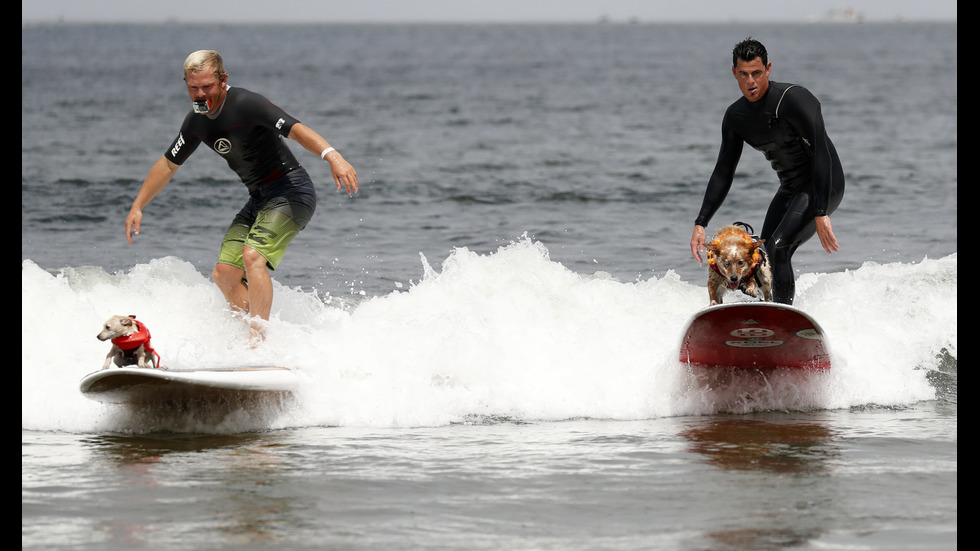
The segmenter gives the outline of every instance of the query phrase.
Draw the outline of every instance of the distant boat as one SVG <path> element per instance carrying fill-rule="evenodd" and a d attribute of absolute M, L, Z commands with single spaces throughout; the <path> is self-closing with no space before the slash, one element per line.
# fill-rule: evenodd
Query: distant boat
<path fill-rule="evenodd" d="M 851 23 L 858 23 L 863 22 L 865 18 L 864 13 L 852 8 L 845 8 L 843 9 L 837 9 L 828 11 L 824 19 L 826 22 Z"/>

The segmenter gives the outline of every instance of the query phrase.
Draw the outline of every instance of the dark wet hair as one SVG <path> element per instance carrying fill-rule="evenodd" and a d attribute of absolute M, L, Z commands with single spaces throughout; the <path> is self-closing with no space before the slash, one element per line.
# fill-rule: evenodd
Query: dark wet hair
<path fill-rule="evenodd" d="M 758 41 L 749 37 L 736 45 L 733 50 L 733 67 L 735 67 L 739 59 L 748 62 L 753 60 L 757 57 L 761 58 L 761 61 L 764 66 L 768 64 L 768 54 L 764 45 Z"/>

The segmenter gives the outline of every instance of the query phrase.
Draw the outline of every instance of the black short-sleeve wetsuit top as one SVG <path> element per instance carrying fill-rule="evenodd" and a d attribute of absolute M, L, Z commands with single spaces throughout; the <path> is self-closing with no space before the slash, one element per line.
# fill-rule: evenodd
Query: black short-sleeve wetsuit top
<path fill-rule="evenodd" d="M 811 213 L 815 216 L 829 215 L 832 205 L 832 196 L 843 189 L 843 181 L 835 182 L 840 173 L 840 163 L 835 149 L 825 129 L 819 101 L 803 86 L 771 81 L 765 97 L 755 102 L 750 102 L 744 97 L 739 98 L 726 111 L 722 124 L 722 142 L 717 162 L 709 181 L 702 206 L 695 223 L 705 227 L 724 200 L 731 186 L 744 143 L 762 152 L 771 163 L 780 180 L 780 194 L 795 193 L 812 187 Z"/>
<path fill-rule="evenodd" d="M 238 87 L 229 87 L 224 102 L 216 114 L 206 115 L 189 112 L 182 124 L 179 134 L 165 154 L 166 158 L 178 165 L 182 164 L 202 142 L 223 157 L 231 169 L 237 173 L 250 192 L 255 191 L 259 186 L 279 179 L 293 170 L 301 166 L 282 138 L 288 136 L 293 125 L 299 122 L 261 95 Z"/>

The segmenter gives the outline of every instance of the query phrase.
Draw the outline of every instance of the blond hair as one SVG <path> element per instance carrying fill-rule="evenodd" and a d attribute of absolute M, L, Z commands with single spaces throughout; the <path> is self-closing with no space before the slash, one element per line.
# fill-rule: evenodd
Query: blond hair
<path fill-rule="evenodd" d="M 218 52 L 213 50 L 199 50 L 190 54 L 186 59 L 183 65 L 184 76 L 185 80 L 188 74 L 210 68 L 214 76 L 220 81 L 228 75 L 224 69 L 222 58 Z"/>

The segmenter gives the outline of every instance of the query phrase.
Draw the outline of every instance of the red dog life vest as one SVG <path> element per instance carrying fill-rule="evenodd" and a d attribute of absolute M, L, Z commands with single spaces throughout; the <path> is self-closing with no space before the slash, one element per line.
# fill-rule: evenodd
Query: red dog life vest
<path fill-rule="evenodd" d="M 160 367 L 160 355 L 150 346 L 150 340 L 151 336 L 147 327 L 133 317 L 133 320 L 137 327 L 137 331 L 129 335 L 120 336 L 111 340 L 112 344 L 125 351 L 133 350 L 143 345 L 146 351 L 156 357 L 156 366 Z"/>

